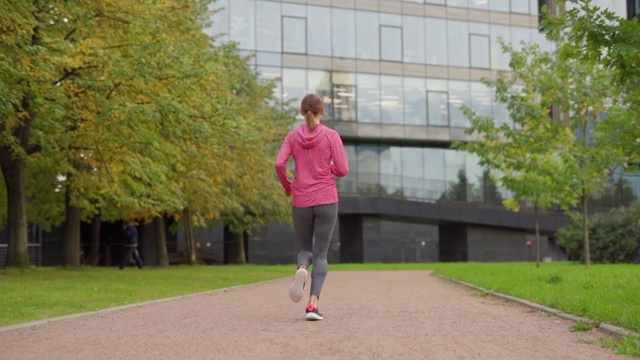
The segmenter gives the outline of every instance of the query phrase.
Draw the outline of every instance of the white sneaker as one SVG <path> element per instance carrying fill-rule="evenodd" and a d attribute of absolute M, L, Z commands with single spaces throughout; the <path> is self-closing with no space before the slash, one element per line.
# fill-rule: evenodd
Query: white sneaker
<path fill-rule="evenodd" d="M 290 298 L 293 302 L 298 302 L 302 299 L 304 292 L 304 288 L 307 276 L 308 276 L 308 271 L 304 268 L 300 268 L 295 272 L 294 280 L 290 288 L 289 294 Z"/>

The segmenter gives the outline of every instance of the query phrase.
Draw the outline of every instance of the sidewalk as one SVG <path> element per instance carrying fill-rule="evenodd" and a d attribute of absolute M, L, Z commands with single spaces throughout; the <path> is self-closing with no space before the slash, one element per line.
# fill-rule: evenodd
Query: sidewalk
<path fill-rule="evenodd" d="M 162 302 L 42 325 L 0 332 L 0 358 L 7 360 L 46 359 L 373 359 L 628 359 L 601 347 L 597 339 L 606 336 L 599 332 L 573 333 L 568 330 L 572 322 L 503 300 L 478 296 L 474 290 L 434 277 L 423 271 L 390 271 L 386 272 L 329 272 L 319 306 L 326 320 L 315 322 L 304 321 L 304 301 L 295 305 L 288 298 L 289 279 L 274 281 Z"/>

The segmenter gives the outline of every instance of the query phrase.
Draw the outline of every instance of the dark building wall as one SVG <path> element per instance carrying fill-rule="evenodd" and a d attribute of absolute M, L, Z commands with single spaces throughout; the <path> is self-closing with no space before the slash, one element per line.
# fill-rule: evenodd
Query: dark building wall
<path fill-rule="evenodd" d="M 522 230 L 504 229 L 498 228 L 471 226 L 467 226 L 467 235 L 468 261 L 473 262 L 493 262 L 516 261 L 528 261 L 528 249 L 526 243 L 526 233 Z"/>
<path fill-rule="evenodd" d="M 374 216 L 363 216 L 363 262 L 368 263 L 403 263 L 426 262 L 437 262 L 439 258 L 438 249 L 438 230 L 436 226 L 419 223 L 396 221 Z"/>
<path fill-rule="evenodd" d="M 521 230 L 473 226 L 468 226 L 467 231 L 468 261 L 479 262 L 531 261 L 535 261 L 535 235 Z M 565 253 L 557 246 L 553 240 L 546 236 L 542 235 L 540 237 L 541 259 L 548 261 L 562 261 L 567 259 Z"/>
<path fill-rule="evenodd" d="M 363 263 L 364 259 L 363 254 L 363 215 L 343 215 L 339 217 L 339 226 L 340 230 L 339 235 L 339 245 L 338 243 L 340 254 L 339 261 L 342 263 Z"/>
<path fill-rule="evenodd" d="M 467 226 L 460 224 L 454 224 L 450 225 L 439 225 L 439 232 L 440 237 L 439 248 L 440 262 L 461 262 L 468 261 L 467 234 Z"/>

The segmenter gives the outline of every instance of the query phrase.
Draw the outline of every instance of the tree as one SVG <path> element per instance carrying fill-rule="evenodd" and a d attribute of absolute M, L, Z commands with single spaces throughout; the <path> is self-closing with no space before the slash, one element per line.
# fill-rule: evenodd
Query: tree
<path fill-rule="evenodd" d="M 282 217 L 285 202 L 274 196 L 273 186 L 276 182 L 269 160 L 266 167 L 261 161 L 275 155 L 272 144 L 291 120 L 267 102 L 272 84 L 260 85 L 233 43 L 213 47 L 212 39 L 201 31 L 207 25 L 209 0 L 199 0 L 154 2 L 57 3 L 53 6 L 33 0 L 4 6 L 0 15 L 2 26 L 0 52 L 8 58 L 0 64 L 0 96 L 4 101 L 0 105 L 0 165 L 5 179 L 10 248 L 8 266 L 27 267 L 27 204 L 31 220 L 49 227 L 66 223 L 66 266 L 79 266 L 80 222 L 100 217 L 106 221 L 135 218 L 146 222 L 167 214 L 178 218 L 186 211 L 196 223 L 218 216 L 226 209 L 237 207 L 240 202 L 250 204 L 262 221 L 270 218 L 265 209 Z M 247 162 L 248 168 L 236 171 L 238 155 L 256 163 Z M 237 197 L 245 189 L 257 189 Z"/>
<path fill-rule="evenodd" d="M 605 114 L 622 113 L 619 90 L 611 86 L 611 75 L 596 62 L 571 58 L 568 54 L 572 52 L 575 45 L 567 42 L 565 38 L 557 38 L 556 49 L 553 53 L 541 51 L 536 44 L 523 44 L 522 50 L 517 51 L 503 43 L 503 50 L 511 55 L 510 67 L 511 73 L 501 73 L 496 80 L 485 80 L 486 84 L 493 89 L 497 100 L 507 104 L 513 123 L 512 127 L 507 124 L 497 126 L 492 118 L 480 116 L 471 109 L 464 109 L 472 125 L 467 133 L 476 135 L 479 141 L 466 144 L 463 148 L 480 156 L 481 162 L 501 172 L 500 184 L 514 193 L 514 199 L 504 204 L 511 209 L 518 210 L 520 202 L 527 201 L 533 204 L 536 220 L 536 237 L 539 248 L 538 209 L 545 210 L 555 204 L 567 208 L 580 200 L 584 219 L 583 230 L 585 253 L 585 263 L 589 266 L 588 211 L 588 196 L 600 188 L 609 175 L 611 170 L 620 160 L 617 152 L 602 151 L 611 141 L 607 134 L 600 131 L 601 117 Z M 539 267 L 539 250 L 536 263 Z"/>
<path fill-rule="evenodd" d="M 545 22 L 545 27 L 548 31 L 547 36 L 552 40 L 563 39 L 576 45 L 566 51 L 566 56 L 576 59 L 585 59 L 602 64 L 612 75 L 612 80 L 621 88 L 625 106 L 625 111 L 607 117 L 602 126 L 604 131 L 610 134 L 612 148 L 625 154 L 626 158 L 624 165 L 637 169 L 640 158 L 640 152 L 637 142 L 640 137 L 640 126 L 637 120 L 640 115 L 640 60 L 640 24 L 637 18 L 629 20 L 620 17 L 608 9 L 602 9 L 593 5 L 591 0 L 572 0 L 570 1 L 561 1 L 560 5 L 573 4 L 572 8 L 561 17 L 550 17 Z"/>

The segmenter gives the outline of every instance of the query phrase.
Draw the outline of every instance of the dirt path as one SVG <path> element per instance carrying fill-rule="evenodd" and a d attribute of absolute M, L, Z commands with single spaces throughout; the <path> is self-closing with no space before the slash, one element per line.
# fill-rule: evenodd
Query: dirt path
<path fill-rule="evenodd" d="M 597 344 L 602 333 L 572 333 L 567 329 L 572 323 L 502 300 L 477 296 L 474 291 L 462 286 L 450 283 L 421 271 L 399 271 L 395 272 L 330 272 L 323 291 L 320 309 L 326 318 L 322 322 L 304 322 L 304 303 L 293 304 L 288 298 L 289 280 L 281 280 L 163 302 L 72 320 L 56 322 L 45 325 L 0 332 L 0 358 L 5 360 L 46 359 L 402 359 L 626 359 Z"/>

